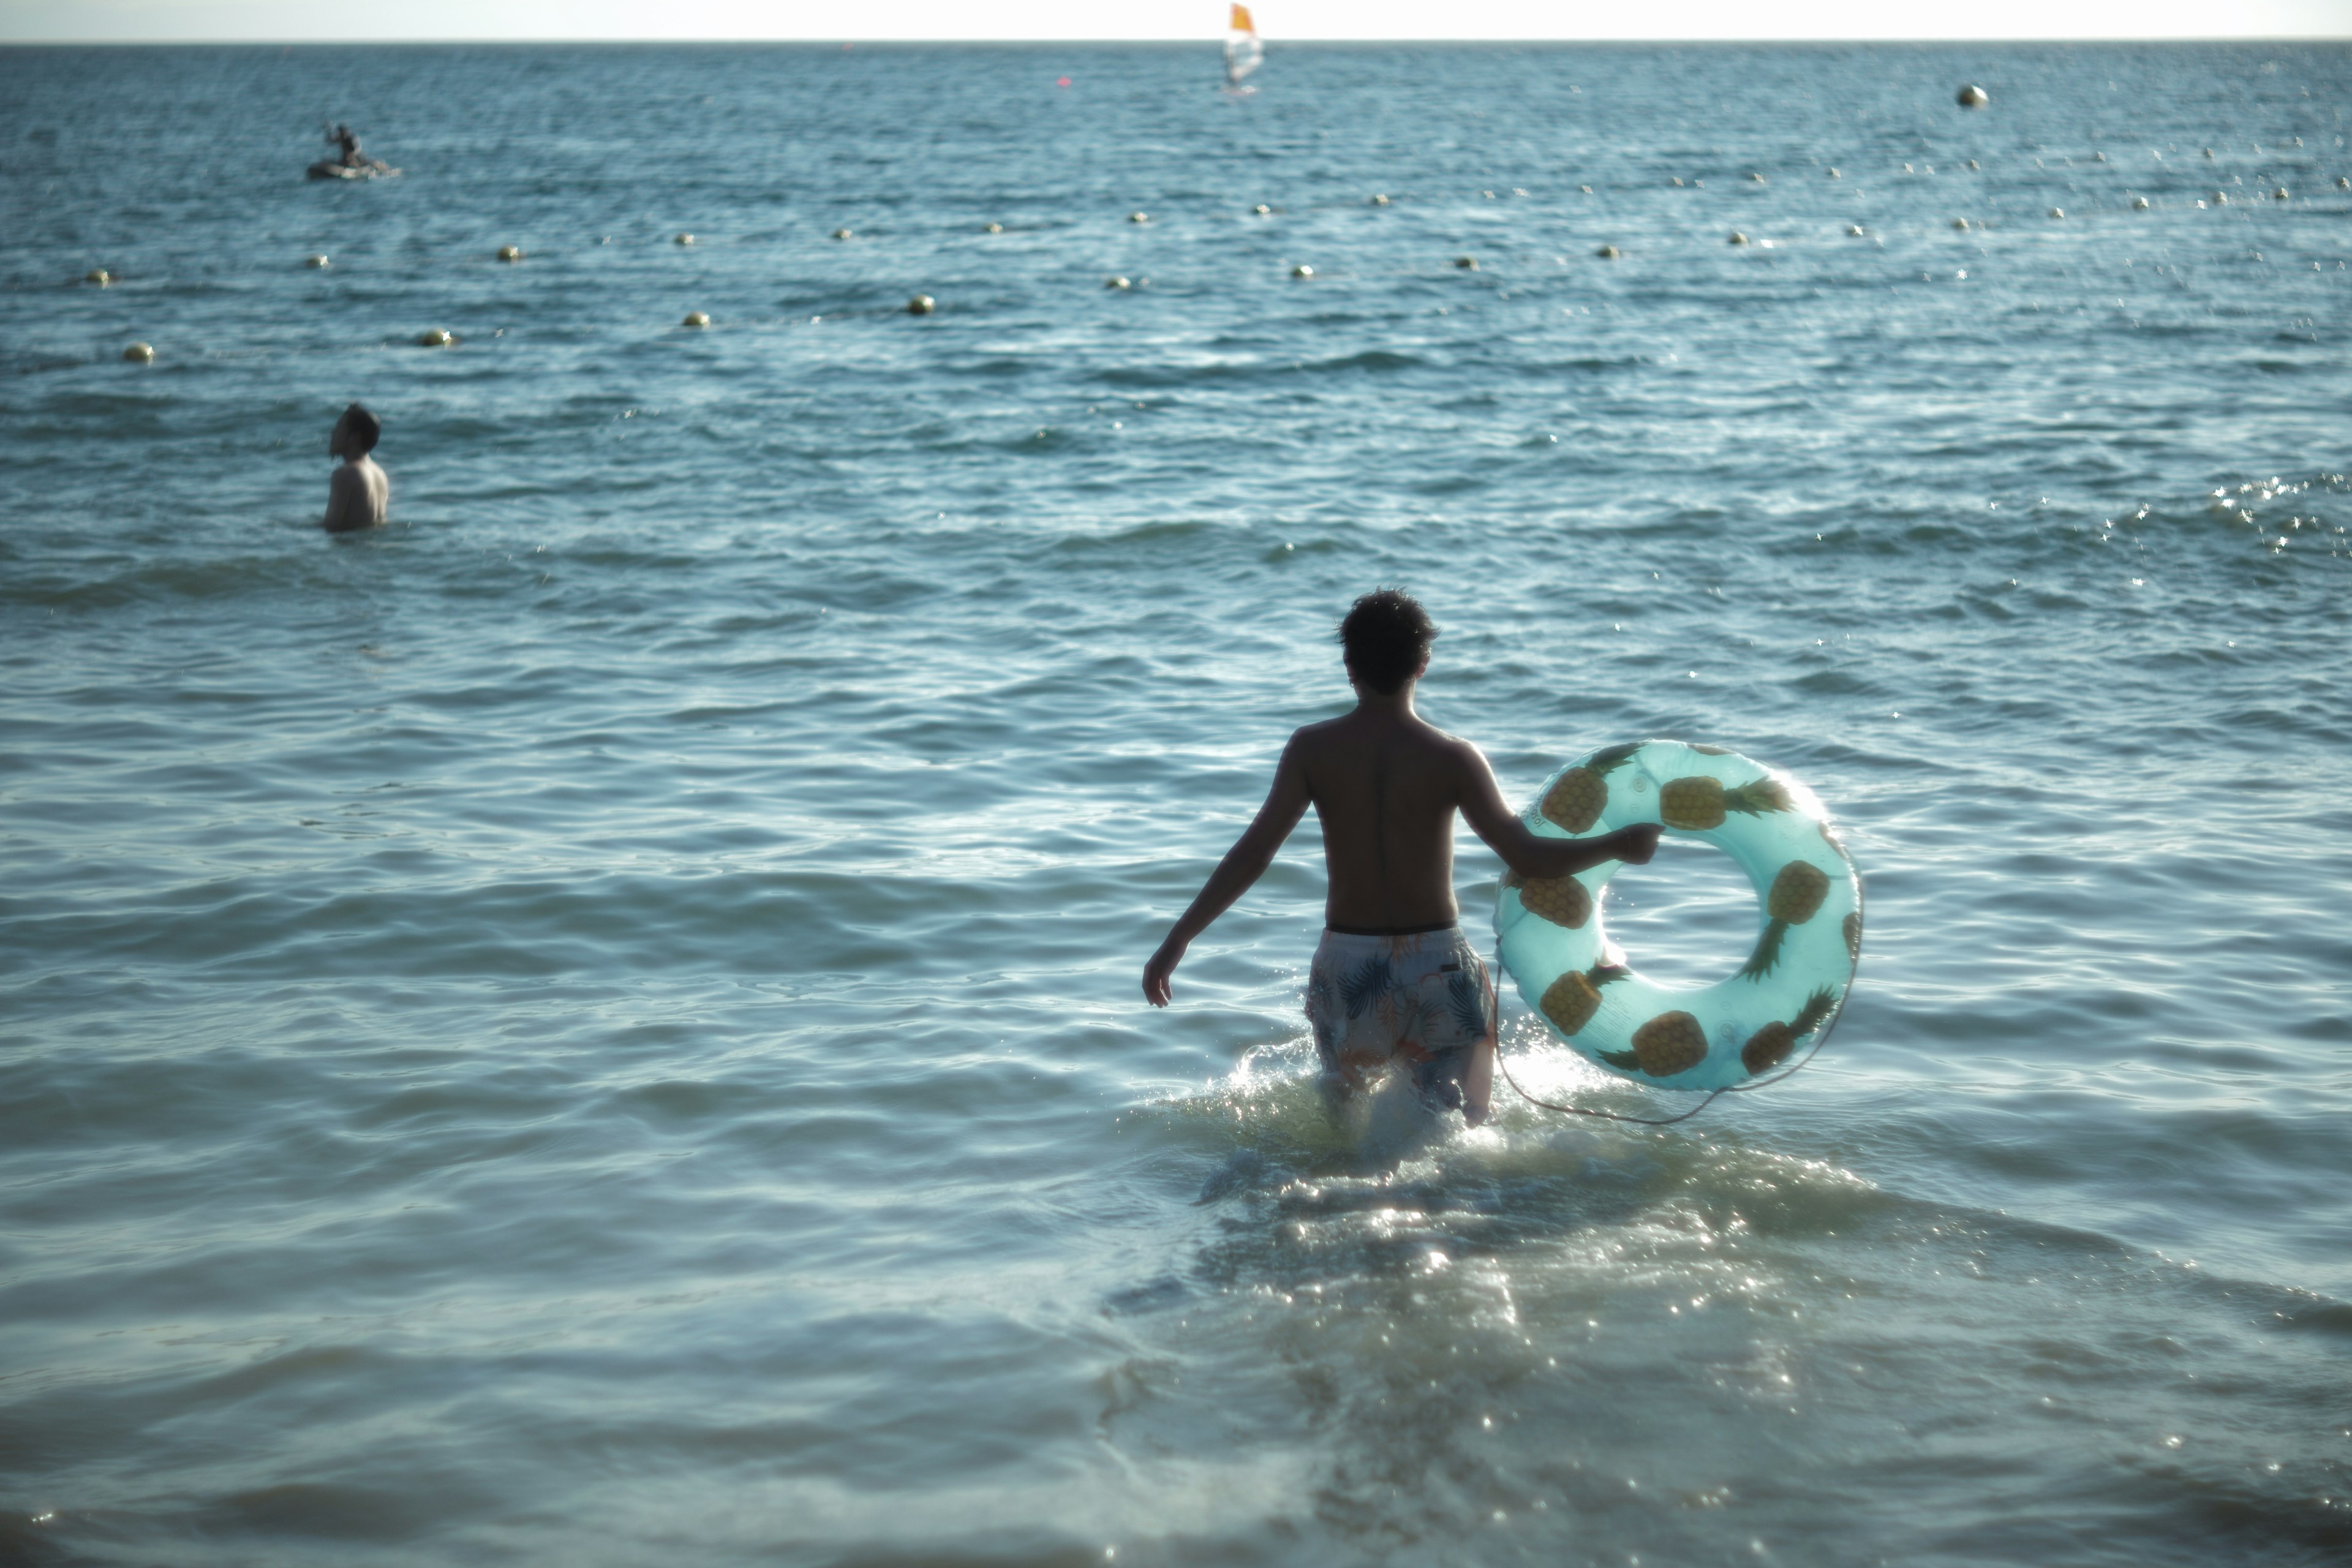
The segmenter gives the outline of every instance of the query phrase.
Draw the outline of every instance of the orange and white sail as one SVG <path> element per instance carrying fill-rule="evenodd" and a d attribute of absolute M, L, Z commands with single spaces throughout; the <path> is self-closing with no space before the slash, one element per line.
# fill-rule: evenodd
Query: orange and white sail
<path fill-rule="evenodd" d="M 1227 87 L 1238 89 L 1246 77 L 1257 69 L 1263 59 L 1263 48 L 1248 7 L 1240 4 L 1232 4 L 1229 28 L 1224 46 L 1224 60 Z"/>

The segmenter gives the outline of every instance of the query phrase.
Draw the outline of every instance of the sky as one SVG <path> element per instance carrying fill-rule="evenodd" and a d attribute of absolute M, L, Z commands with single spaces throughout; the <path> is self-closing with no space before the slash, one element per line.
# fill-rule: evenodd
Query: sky
<path fill-rule="evenodd" d="M 832 40 L 982 40 L 1204 39 L 1223 33 L 1225 0 L 0 0 L 0 41 L 333 41 L 443 39 L 752 38 Z M 1254 6 L 1260 32 L 1271 41 L 1288 39 L 1785 38 L 1987 39 L 2352 37 L 2352 0 L 1649 0 L 1637 5 L 1563 0 L 1267 0 Z"/>

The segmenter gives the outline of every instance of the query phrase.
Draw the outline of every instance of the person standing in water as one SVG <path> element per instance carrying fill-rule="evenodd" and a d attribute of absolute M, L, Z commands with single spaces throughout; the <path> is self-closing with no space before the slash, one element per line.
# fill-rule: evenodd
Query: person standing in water
<path fill-rule="evenodd" d="M 383 525 L 388 514 L 389 479 L 370 455 L 380 438 L 381 426 L 375 416 L 355 402 L 343 412 L 330 435 L 330 455 L 343 459 L 331 477 L 329 500 L 322 524 L 328 531 L 348 531 Z"/>
<path fill-rule="evenodd" d="M 1452 881 L 1455 812 L 1515 872 L 1527 879 L 1564 877 L 1612 860 L 1644 865 L 1654 855 L 1660 829 L 1646 824 L 1581 840 L 1537 837 L 1507 808 L 1486 760 L 1474 744 L 1433 728 L 1415 713 L 1413 698 L 1437 631 L 1421 605 L 1402 590 L 1382 589 L 1358 598 L 1338 628 L 1345 667 L 1358 700 L 1350 713 L 1297 730 L 1283 752 L 1267 800 L 1144 967 L 1144 995 L 1156 1007 L 1171 1002 L 1171 977 L 1191 942 L 1256 881 L 1311 804 L 1323 828 L 1328 881 L 1325 930 L 1311 966 L 1305 1004 L 1322 1065 L 1322 1087 L 1335 1113 L 1377 1073 L 1392 1065 L 1408 1070 L 1424 1103 L 1461 1110 L 1473 1126 L 1488 1115 L 1496 1030 L 1496 997 L 1482 960 L 1461 931 Z"/>

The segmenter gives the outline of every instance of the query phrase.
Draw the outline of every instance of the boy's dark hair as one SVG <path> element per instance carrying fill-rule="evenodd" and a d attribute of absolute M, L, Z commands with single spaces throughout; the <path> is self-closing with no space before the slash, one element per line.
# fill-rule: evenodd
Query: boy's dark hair
<path fill-rule="evenodd" d="M 363 452 L 370 452 L 375 447 L 381 437 L 381 424 L 377 417 L 361 405 L 354 403 L 348 406 L 342 417 L 359 441 Z"/>
<path fill-rule="evenodd" d="M 1420 603 L 1402 589 L 1380 589 L 1359 597 L 1340 623 L 1338 634 L 1347 668 L 1360 683 L 1381 694 L 1393 693 L 1423 666 L 1436 635 L 1435 626 Z"/>

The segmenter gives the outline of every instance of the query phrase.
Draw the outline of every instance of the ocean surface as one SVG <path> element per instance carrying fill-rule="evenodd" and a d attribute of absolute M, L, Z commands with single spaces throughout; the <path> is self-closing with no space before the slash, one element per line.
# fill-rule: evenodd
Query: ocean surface
<path fill-rule="evenodd" d="M 0 50 L 0 1560 L 14 1564 L 2337 1564 L 2352 1559 L 2352 50 L 2341 46 L 1764 48 L 1285 47 L 1276 37 L 1253 98 L 1222 94 L 1214 47 Z M 1794 1079 L 1664 1130 L 1554 1115 L 1512 1099 L 1476 1132 L 1385 1094 L 1339 1125 L 1321 1111 L 1299 1002 L 1323 886 L 1315 826 L 1192 952 L 1167 1014 L 1142 1005 L 1140 964 L 1260 800 L 1286 731 L 1348 703 L 1330 628 L 1355 594 L 1413 588 L 1444 627 L 1421 709 L 1485 747 L 1515 802 L 1586 748 L 1656 734 L 1723 744 L 1794 772 L 1838 814 L 1872 900 L 1858 984 L 1834 1039 Z M 1697 984 L 1738 962 L 1756 901 L 1713 851 L 1675 846 L 1612 888 L 1612 926 L 1642 967 Z M 354 397 L 382 415 L 393 524 L 325 536 L 328 427 Z M 1530 1090 L 1637 1116 L 1688 1104 L 1586 1066 L 1510 1002 L 1506 1058 Z M 398 180 L 306 184 L 324 116 L 351 121 Z M 1465 921 L 1487 932 L 1498 863 L 1462 835 Z"/>

